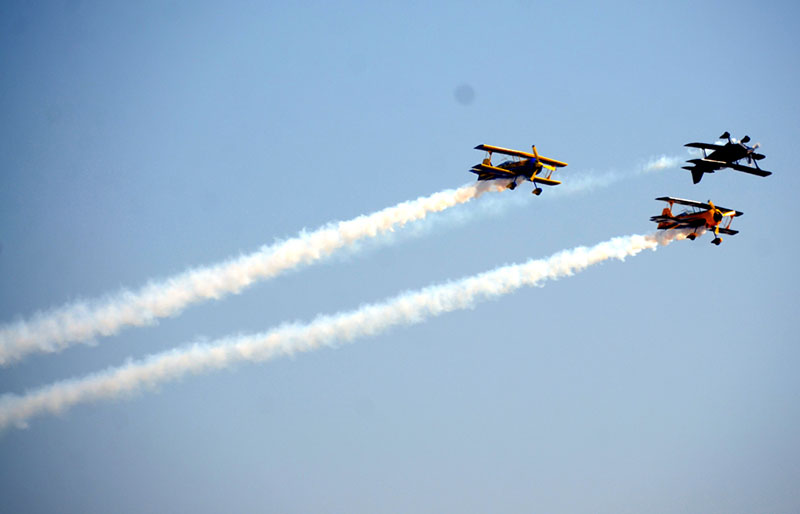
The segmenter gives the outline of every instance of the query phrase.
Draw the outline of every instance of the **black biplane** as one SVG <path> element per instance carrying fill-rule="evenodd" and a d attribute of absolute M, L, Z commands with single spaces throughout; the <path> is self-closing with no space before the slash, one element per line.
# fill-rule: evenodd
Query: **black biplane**
<path fill-rule="evenodd" d="M 717 206 L 710 200 L 706 203 L 670 197 L 660 197 L 655 200 L 668 202 L 668 206 L 664 208 L 661 215 L 651 217 L 650 220 L 658 223 L 657 228 L 662 230 L 679 229 L 690 229 L 694 230 L 686 237 L 693 241 L 698 235 L 697 231 L 702 228 L 713 230 L 715 237 L 711 244 L 719 245 L 722 241 L 720 234 L 736 235 L 738 231 L 730 229 L 733 217 L 742 216 L 742 212 Z M 677 214 L 672 214 L 672 207 L 675 203 L 693 208 Z M 728 222 L 723 225 L 724 218 L 728 218 Z"/>
<path fill-rule="evenodd" d="M 764 177 L 771 175 L 771 172 L 760 169 L 757 162 L 766 157 L 762 154 L 754 152 L 761 145 L 757 143 L 751 147 L 746 145 L 750 140 L 749 136 L 745 136 L 741 141 L 734 143 L 727 131 L 719 137 L 729 141 L 723 145 L 695 142 L 686 144 L 685 147 L 697 148 L 703 151 L 703 159 L 692 159 L 687 162 L 693 165 L 682 168 L 691 171 L 694 184 L 699 183 L 704 173 L 711 173 L 721 169 L 727 168 Z M 746 159 L 748 163 L 754 166 L 745 166 L 738 163 L 741 159 Z M 710 154 L 705 153 L 710 150 Z"/>
<path fill-rule="evenodd" d="M 534 186 L 532 193 L 538 196 L 543 191 L 539 185 L 555 186 L 562 183 L 551 178 L 552 174 L 557 168 L 567 166 L 567 163 L 545 157 L 539 155 L 534 144 L 531 153 L 482 144 L 475 147 L 475 149 L 485 151 L 489 154 L 481 163 L 473 166 L 469 171 L 478 174 L 478 181 L 504 179 L 509 181 L 507 187 L 512 190 L 516 188 L 519 177 L 532 182 Z M 496 165 L 492 164 L 491 157 L 494 152 L 512 157 L 510 159 Z M 545 176 L 541 175 L 544 169 L 548 170 Z"/>

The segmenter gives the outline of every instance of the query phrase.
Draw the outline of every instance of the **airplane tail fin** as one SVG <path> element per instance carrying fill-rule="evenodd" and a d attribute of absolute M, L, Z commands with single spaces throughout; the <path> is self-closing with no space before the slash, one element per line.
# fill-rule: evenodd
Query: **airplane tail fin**
<path fill-rule="evenodd" d="M 692 169 L 691 168 L 693 183 L 696 184 L 700 182 L 704 173 L 699 167 L 696 167 Z"/>

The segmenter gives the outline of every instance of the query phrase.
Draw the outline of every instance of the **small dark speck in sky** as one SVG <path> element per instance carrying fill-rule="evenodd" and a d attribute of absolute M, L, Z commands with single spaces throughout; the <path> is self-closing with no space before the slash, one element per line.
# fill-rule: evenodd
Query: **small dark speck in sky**
<path fill-rule="evenodd" d="M 454 93 L 455 98 L 457 102 L 463 105 L 468 105 L 472 104 L 475 98 L 475 92 L 472 86 L 468 84 L 461 84 L 455 88 Z"/>

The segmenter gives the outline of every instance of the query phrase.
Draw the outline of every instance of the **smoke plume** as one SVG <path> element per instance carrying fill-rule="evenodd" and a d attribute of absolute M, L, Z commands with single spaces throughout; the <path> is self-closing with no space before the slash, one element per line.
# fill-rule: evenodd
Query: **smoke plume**
<path fill-rule="evenodd" d="M 218 299 L 226 295 L 238 293 L 255 282 L 271 278 L 285 271 L 326 258 L 338 250 L 361 240 L 391 231 L 435 213 L 472 200 L 486 192 L 503 190 L 508 181 L 480 182 L 436 193 L 346 221 L 331 223 L 312 232 L 304 232 L 293 238 L 263 247 L 257 251 L 216 265 L 193 269 L 159 282 L 153 282 L 136 291 L 123 290 L 104 299 L 74 303 L 0 327 L 0 365 L 8 364 L 34 352 L 56 352 L 80 342 L 87 343 L 96 337 L 116 334 L 125 327 L 153 324 L 160 318 L 177 315 L 190 305 L 208 299 Z"/>
<path fill-rule="evenodd" d="M 180 378 L 188 374 L 200 374 L 227 367 L 242 361 L 263 362 L 279 356 L 304 352 L 380 333 L 393 326 L 416 324 L 447 312 L 472 307 L 478 302 L 508 294 L 524 286 L 535 285 L 545 280 L 565 277 L 612 258 L 620 260 L 685 237 L 687 231 L 674 230 L 650 235 L 633 235 L 614 238 L 591 247 L 579 247 L 558 253 L 548 258 L 532 260 L 522 264 L 504 266 L 481 274 L 403 294 L 383 302 L 365 305 L 354 311 L 319 316 L 307 324 L 285 324 L 267 332 L 228 338 L 209 343 L 184 346 L 80 378 L 61 381 L 20 395 L 6 394 L 0 397 L 0 429 L 13 425 L 24 426 L 30 418 L 46 413 L 60 413 L 78 404 L 104 399 L 112 399 Z"/>

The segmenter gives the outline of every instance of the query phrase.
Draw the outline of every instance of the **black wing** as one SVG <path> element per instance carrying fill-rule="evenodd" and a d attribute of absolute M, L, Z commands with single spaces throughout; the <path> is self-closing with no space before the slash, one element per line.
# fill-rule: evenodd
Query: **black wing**
<path fill-rule="evenodd" d="M 716 150 L 724 148 L 722 145 L 703 143 L 695 142 L 691 142 L 693 143 L 688 143 L 683 146 L 687 147 L 710 150 Z"/>
<path fill-rule="evenodd" d="M 753 167 L 745 166 L 733 163 L 726 165 L 732 169 L 743 172 L 763 177 L 766 177 L 772 174 L 772 172 Z"/>
<path fill-rule="evenodd" d="M 669 202 L 674 204 L 678 204 L 687 206 L 700 208 L 708 210 L 712 207 L 706 203 L 689 200 L 671 197 L 659 197 L 655 200 Z"/>

